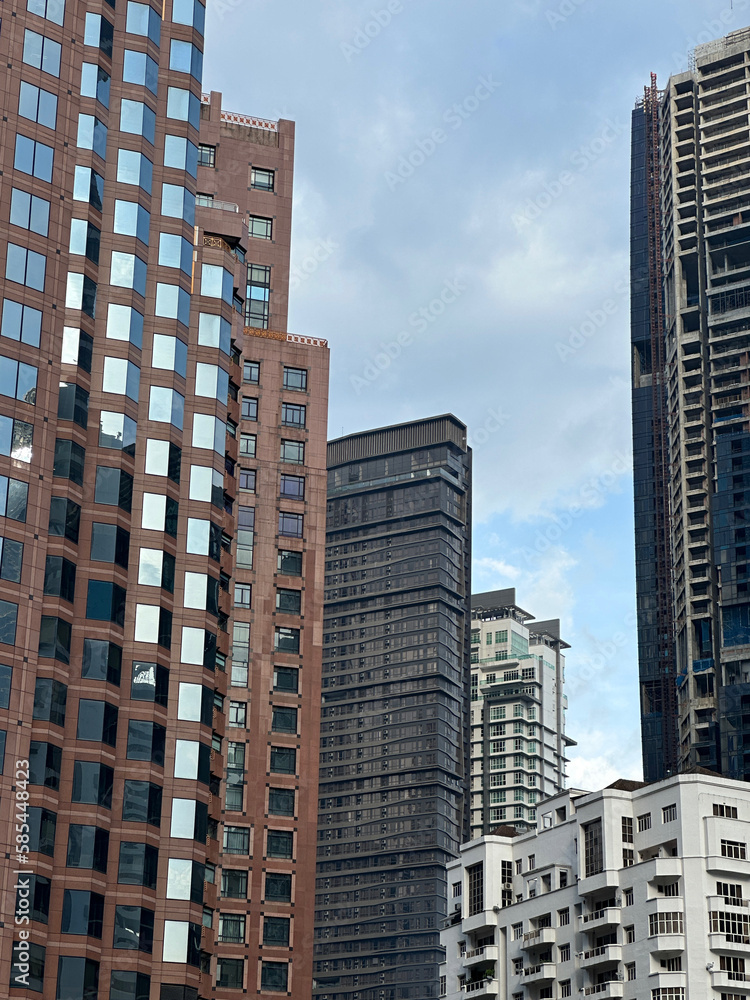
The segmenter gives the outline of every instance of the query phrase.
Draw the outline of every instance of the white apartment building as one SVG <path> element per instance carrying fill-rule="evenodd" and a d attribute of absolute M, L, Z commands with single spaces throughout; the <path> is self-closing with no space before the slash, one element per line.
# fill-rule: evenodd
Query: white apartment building
<path fill-rule="evenodd" d="M 695 771 L 652 784 L 620 781 L 597 793 L 569 789 L 539 804 L 536 830 L 522 835 L 507 827 L 462 846 L 460 857 L 448 869 L 449 917 L 441 934 L 447 960 L 441 968 L 441 995 L 452 1000 L 532 1000 L 580 996 L 634 1000 L 745 1000 L 750 994 L 750 789 L 746 783 L 724 779 L 712 773 Z"/>
<path fill-rule="evenodd" d="M 568 704 L 563 692 L 565 658 L 562 651 L 570 646 L 561 640 L 559 620 L 538 621 L 516 604 L 515 588 L 472 595 L 471 660 L 471 834 L 474 839 L 487 833 L 500 823 L 509 823 L 522 832 L 536 827 L 536 802 L 565 788 L 566 747 L 575 743 L 565 736 L 565 711 Z"/>

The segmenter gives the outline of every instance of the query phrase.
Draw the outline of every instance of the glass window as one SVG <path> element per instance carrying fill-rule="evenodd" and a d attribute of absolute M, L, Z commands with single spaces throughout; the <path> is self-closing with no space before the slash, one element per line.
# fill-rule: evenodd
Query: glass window
<path fill-rule="evenodd" d="M 160 587 L 173 594 L 174 588 L 174 576 L 175 558 L 162 550 L 156 549 L 140 548 L 138 584 L 142 585 Z"/>
<path fill-rule="evenodd" d="M 122 818 L 124 822 L 142 822 L 160 828 L 161 821 L 162 787 L 147 781 L 133 780 L 125 780 L 124 785 L 122 808 Z"/>
<path fill-rule="evenodd" d="M 257 398 L 242 397 L 241 406 L 241 414 L 243 418 L 248 420 L 257 421 L 258 417 L 258 402 Z"/>
<path fill-rule="evenodd" d="M 167 477 L 173 481 L 179 483 L 180 475 L 181 449 L 167 440 L 147 439 L 146 446 L 146 461 L 145 470 L 147 474 Z"/>
<path fill-rule="evenodd" d="M 104 360 L 103 381 L 102 388 L 104 392 L 123 395 L 138 403 L 139 396 L 140 368 L 124 358 L 111 357 L 107 356 Z"/>
<path fill-rule="evenodd" d="M 249 828 L 243 827 L 230 826 L 224 825 L 224 832 L 223 849 L 225 853 L 249 855 L 250 833 Z"/>
<path fill-rule="evenodd" d="M 238 898 L 247 899 L 248 877 L 248 872 L 245 870 L 236 870 L 224 868 L 222 871 L 221 892 L 222 897 L 229 898 Z"/>
<path fill-rule="evenodd" d="M 89 12 L 85 14 L 84 45 L 99 47 L 104 54 L 111 58 L 113 49 L 113 25 L 105 18 L 99 14 Z"/>
<path fill-rule="evenodd" d="M 67 686 L 56 680 L 49 678 L 40 678 L 36 678 L 33 711 L 33 716 L 35 720 L 47 721 L 51 724 L 64 727 L 65 721 L 67 694 Z"/>
<path fill-rule="evenodd" d="M 278 588 L 276 595 L 276 609 L 281 612 L 293 614 L 300 614 L 301 610 L 301 591 Z"/>
<path fill-rule="evenodd" d="M 117 506 L 130 513 L 132 504 L 133 478 L 130 474 L 114 467 L 97 466 L 95 485 L 95 502 L 108 505 Z"/>
<path fill-rule="evenodd" d="M 227 372 L 218 366 L 199 362 L 196 365 L 195 395 L 216 399 L 222 403 L 226 403 L 228 397 L 229 377 Z"/>
<path fill-rule="evenodd" d="M 123 149 L 118 149 L 117 182 L 139 186 L 149 194 L 151 194 L 152 187 L 153 165 L 151 161 L 140 152 Z"/>
<path fill-rule="evenodd" d="M 11 188 L 10 223 L 21 228 L 29 230 L 45 237 L 48 237 L 50 202 L 44 199 L 17 188 Z"/>
<path fill-rule="evenodd" d="M 172 39 L 170 45 L 170 53 L 169 68 L 175 71 L 187 73 L 195 77 L 198 81 L 202 81 L 203 56 L 199 49 L 190 42 Z"/>
<path fill-rule="evenodd" d="M 160 233 L 158 263 L 162 266 L 178 268 L 187 274 L 191 274 L 192 266 L 192 245 L 180 235 L 167 233 Z"/>
<path fill-rule="evenodd" d="M 111 809 L 114 772 L 112 768 L 102 763 L 90 761 L 74 761 L 72 802 L 92 804 Z"/>
<path fill-rule="evenodd" d="M 70 271 L 67 276 L 66 297 L 65 303 L 66 308 L 80 310 L 90 317 L 95 318 L 97 291 L 97 284 L 85 274 Z"/>
<path fill-rule="evenodd" d="M 195 224 L 195 196 L 184 187 L 179 185 L 164 183 L 162 187 L 162 193 L 161 214 L 165 216 L 183 219 L 191 226 Z"/>
<path fill-rule="evenodd" d="M 223 474 L 209 467 L 197 466 L 190 466 L 190 488 L 189 495 L 190 499 L 214 503 L 216 507 L 223 508 Z"/>
<path fill-rule="evenodd" d="M 156 887 L 158 856 L 158 849 L 142 843 L 122 841 L 120 847 L 118 874 L 118 883 L 123 884 L 143 885 L 152 889 Z"/>
<path fill-rule="evenodd" d="M 63 333 L 61 359 L 63 364 L 76 365 L 87 372 L 91 372 L 91 363 L 93 348 L 93 338 L 79 329 L 71 327 L 63 327 Z"/>
<path fill-rule="evenodd" d="M 75 383 L 61 382 L 59 386 L 58 405 L 58 420 L 71 420 L 83 428 L 87 428 L 88 419 L 89 393 Z"/>
<path fill-rule="evenodd" d="M 95 264 L 99 263 L 100 243 L 100 230 L 84 219 L 72 219 L 69 249 L 70 254 L 85 256 Z"/>
<path fill-rule="evenodd" d="M 256 487 L 256 470 L 245 469 L 241 469 L 239 473 L 239 489 L 254 493 L 255 493 Z"/>
<path fill-rule="evenodd" d="M 160 494 L 144 493 L 143 497 L 142 520 L 141 526 L 145 529 L 163 531 L 175 538 L 177 534 L 178 503 L 171 498 Z"/>
<path fill-rule="evenodd" d="M 198 154 L 198 147 L 185 137 L 167 134 L 165 138 L 164 151 L 164 166 L 186 171 L 193 178 L 197 177 Z"/>
<path fill-rule="evenodd" d="M 150 976 L 142 973 L 132 972 L 113 971 L 111 975 L 110 990 L 109 996 L 110 1000 L 149 1000 L 150 994 Z"/>
<path fill-rule="evenodd" d="M 54 130 L 56 126 L 57 96 L 53 93 L 22 80 L 20 86 L 18 111 L 19 116 L 26 118 Z"/>
<path fill-rule="evenodd" d="M 109 411 L 101 411 L 100 418 L 99 447 L 122 451 L 131 456 L 135 455 L 136 422 L 131 418 L 123 414 Z"/>
<path fill-rule="evenodd" d="M 198 166 L 215 167 L 216 159 L 216 147 L 211 145 L 204 144 L 200 144 L 198 148 Z"/>
<path fill-rule="evenodd" d="M 70 658 L 71 636 L 71 624 L 62 619 L 49 616 L 42 616 L 41 620 L 38 652 L 41 657 L 53 658 L 69 664 Z M 5 624 L 2 606 L 0 608 L 0 629 L 4 629 Z M 15 619 L 13 619 L 13 635 L 15 632 Z M 10 641 L 2 638 L 0 632 L 0 641 Z"/>
<path fill-rule="evenodd" d="M 291 874 L 272 873 L 268 872 L 265 877 L 264 897 L 265 901 L 291 902 L 292 878 Z"/>
<path fill-rule="evenodd" d="M 0 335 L 14 341 L 19 341 L 34 347 L 39 347 L 42 315 L 42 311 L 6 298 L 2 303 L 2 320 L 0 326 Z"/>
<path fill-rule="evenodd" d="M 297 709 L 286 707 L 274 706 L 272 713 L 272 731 L 292 734 L 296 734 L 298 727 L 298 716 Z"/>
<path fill-rule="evenodd" d="M 111 257 L 110 282 L 113 286 L 133 289 L 141 296 L 145 298 L 147 265 L 142 259 L 135 254 L 118 251 L 112 251 Z"/>
<path fill-rule="evenodd" d="M 11 358 L 0 355 L 0 395 L 21 400 L 32 405 L 36 403 L 36 387 L 38 371 L 36 367 L 21 363 Z"/>
<path fill-rule="evenodd" d="M 69 829 L 67 851 L 66 866 L 75 868 L 92 869 L 106 874 L 109 840 L 109 832 L 92 825 L 80 825 L 70 824 Z"/>
<path fill-rule="evenodd" d="M 81 672 L 81 676 L 88 679 L 101 680 L 119 686 L 121 674 L 122 656 L 122 647 L 106 640 L 85 638 L 84 643 Z"/>
<path fill-rule="evenodd" d="M 200 966 L 200 955 L 201 925 L 182 921 L 165 920 L 164 925 L 163 962 L 178 962 L 183 965 Z"/>
<path fill-rule="evenodd" d="M 10 696 L 12 677 L 12 667 L 7 665 L 0 664 L 0 708 L 5 709 L 9 709 Z"/>
<path fill-rule="evenodd" d="M 125 589 L 111 582 L 89 579 L 88 584 L 86 614 L 86 618 L 96 620 L 111 622 L 123 628 L 124 624 L 126 593 Z"/>
<path fill-rule="evenodd" d="M 249 234 L 251 237 L 268 240 L 272 240 L 272 219 L 253 215 L 249 215 L 248 220 Z"/>
<path fill-rule="evenodd" d="M 304 518 L 302 514 L 297 514 L 286 512 L 279 512 L 278 523 L 278 532 L 280 536 L 295 538 L 303 538 L 303 526 Z"/>
<path fill-rule="evenodd" d="M 265 916 L 263 923 L 263 944 L 266 945 L 280 947 L 288 947 L 290 938 L 290 918 L 286 917 L 273 917 Z"/>
<path fill-rule="evenodd" d="M 30 851 L 41 853 L 51 857 L 54 853 L 57 814 L 43 808 L 31 806 L 28 811 L 29 837 L 29 845 Z"/>
<path fill-rule="evenodd" d="M 166 318 L 177 319 L 185 326 L 189 326 L 190 304 L 190 295 L 185 289 L 173 284 L 158 282 L 156 292 L 156 301 L 155 314 Z"/>
<path fill-rule="evenodd" d="M 55 790 L 59 790 L 62 758 L 62 748 L 50 743 L 31 740 L 29 750 L 29 783 L 46 787 Z"/>
<path fill-rule="evenodd" d="M 287 992 L 288 986 L 288 963 L 263 961 L 261 964 L 261 991 L 276 992 Z"/>
<path fill-rule="evenodd" d="M 77 148 L 92 150 L 102 158 L 106 160 L 106 153 L 108 129 L 96 116 L 82 113 L 78 116 Z"/>
<path fill-rule="evenodd" d="M 172 371 L 184 378 L 186 374 L 187 356 L 187 345 L 177 338 L 161 334 L 154 334 L 152 345 L 152 367 Z"/>
<path fill-rule="evenodd" d="M 290 859 L 293 857 L 293 831 L 288 831 L 268 830 L 267 835 L 267 846 L 266 853 L 267 857 Z"/>
<path fill-rule="evenodd" d="M 125 48 L 124 54 L 123 73 L 123 82 L 147 87 L 153 94 L 157 95 L 158 73 L 158 64 L 149 56 L 145 53 Z"/>
<path fill-rule="evenodd" d="M 280 478 L 280 497 L 298 500 L 304 500 L 305 492 L 305 477 L 282 474 Z"/>
<path fill-rule="evenodd" d="M 46 268 L 46 256 L 9 242 L 7 248 L 6 269 L 5 276 L 7 280 L 21 284 L 39 291 L 44 291 Z"/>
<path fill-rule="evenodd" d="M 111 81 L 110 74 L 96 63 L 83 62 L 81 70 L 81 83 L 80 90 L 81 96 L 93 98 L 99 101 L 105 108 L 109 108 L 110 96 L 110 85 Z"/>
<path fill-rule="evenodd" d="M 280 461 L 301 465 L 304 464 L 304 442 L 300 441 L 286 440 L 282 439 L 281 446 Z"/>
<path fill-rule="evenodd" d="M 269 788 L 269 792 L 268 809 L 269 815 L 286 816 L 294 816 L 295 810 L 295 793 L 294 789 L 279 788 Z"/>
<path fill-rule="evenodd" d="M 296 668 L 276 666 L 274 669 L 274 690 L 293 693 L 298 693 L 299 670 Z"/>
<path fill-rule="evenodd" d="M 194 413 L 193 424 L 192 443 L 193 447 L 198 448 L 213 450 L 223 455 L 225 450 L 226 442 L 226 423 L 209 414 Z"/>
<path fill-rule="evenodd" d="M 85 935 L 101 939 L 104 908 L 104 896 L 87 890 L 64 889 L 61 928 L 62 933 L 70 934 Z"/>
<path fill-rule="evenodd" d="M 34 176 L 43 181 L 50 182 L 52 178 L 54 152 L 52 147 L 17 133 L 16 138 L 14 160 L 15 169 L 27 174 Z"/>
<path fill-rule="evenodd" d="M 160 42 L 161 19 L 156 11 L 147 4 L 139 3 L 129 0 L 127 7 L 126 29 L 128 33 L 146 36 L 158 46 Z"/>
<path fill-rule="evenodd" d="M 217 348 L 229 356 L 231 343 L 231 324 L 225 319 L 217 315 L 205 313 L 199 313 L 199 322 L 198 340 L 200 345 Z"/>
<path fill-rule="evenodd" d="M 93 522 L 92 529 L 90 556 L 93 561 L 98 561 L 115 563 L 126 569 L 128 568 L 128 561 L 130 538 L 130 533 L 124 529 L 114 524 Z"/>
<path fill-rule="evenodd" d="M 294 774 L 296 770 L 296 750 L 291 747 L 276 747 L 272 746 L 270 749 L 270 771 L 273 773 Z"/>
<path fill-rule="evenodd" d="M 43 591 L 45 595 L 56 596 L 71 603 L 74 601 L 76 568 L 75 564 L 60 556 L 46 556 L 45 571 Z M 3 548 L 3 562 L 5 545 Z"/>
<path fill-rule="evenodd" d="M 277 561 L 277 568 L 280 573 L 291 576 L 302 576 L 302 553 L 289 550 L 279 550 Z"/>
<path fill-rule="evenodd" d="M 173 0 L 172 11 L 172 19 L 174 23 L 185 24 L 193 26 L 202 36 L 204 34 L 205 8 L 198 0 Z"/>
<path fill-rule="evenodd" d="M 271 192 L 274 191 L 275 172 L 273 170 L 258 168 L 251 168 L 251 186 L 253 189 Z"/>
<path fill-rule="evenodd" d="M 174 389 L 152 385 L 150 390 L 149 407 L 149 419 L 158 422 L 170 423 L 182 431 L 185 397 Z"/>
<path fill-rule="evenodd" d="M 158 724 L 141 720 L 130 720 L 128 724 L 127 745 L 127 759 L 150 761 L 160 767 L 164 767 L 164 755 L 166 730 Z"/>
<path fill-rule="evenodd" d="M 138 203 L 119 199 L 115 201 L 114 218 L 114 233 L 136 237 L 146 245 L 149 244 L 150 213 Z M 132 307 L 118 306 L 118 310 L 128 310 Z M 108 308 L 112 313 L 112 304 Z M 116 339 L 128 339 L 123 336 Z"/>
<path fill-rule="evenodd" d="M 197 131 L 200 126 L 200 99 L 185 88 L 167 87 L 167 117 L 174 119 L 189 122 Z"/>
<path fill-rule="evenodd" d="M 231 305 L 233 297 L 233 274 L 219 265 L 203 263 L 201 274 L 201 295 L 208 297 L 220 298 Z"/>
<path fill-rule="evenodd" d="M 87 202 L 98 211 L 102 212 L 104 178 L 91 168 L 77 165 L 74 170 L 73 200 Z"/>
<path fill-rule="evenodd" d="M 140 349 L 142 345 L 142 340 L 144 319 L 143 315 L 131 306 L 109 303 L 108 308 L 106 335 L 108 339 L 130 342 Z M 115 232 L 117 232 L 118 205 L 129 205 L 134 204 L 127 202 L 115 202 Z M 141 206 L 136 206 L 139 210 Z"/>
<path fill-rule="evenodd" d="M 55 444 L 53 476 L 68 479 L 78 485 L 83 485 L 83 481 L 85 457 L 85 450 L 79 445 L 69 440 L 57 439 Z"/>
<path fill-rule="evenodd" d="M 116 745 L 118 714 L 118 708 L 104 701 L 89 699 L 81 699 L 79 702 L 77 738 L 81 740 L 102 742 L 112 747 Z"/>
<path fill-rule="evenodd" d="M 31 13 L 43 18 L 47 19 L 56 24 L 62 25 L 64 18 L 65 4 L 64 0 L 27 0 L 26 9 Z"/>
<path fill-rule="evenodd" d="M 50 904 L 51 881 L 43 876 L 26 873 L 24 889 L 28 888 L 28 914 L 32 920 L 38 921 L 44 924 L 48 924 Z M 18 889 L 16 899 L 16 912 L 20 912 L 23 901 L 20 895 L 22 889 Z"/>
<path fill-rule="evenodd" d="M 288 426 L 304 428 L 306 424 L 306 406 L 286 403 L 282 403 L 282 418 L 281 422 L 283 426 Z"/>
<path fill-rule="evenodd" d="M 284 366 L 283 373 L 283 385 L 284 389 L 302 391 L 306 391 L 308 386 L 308 373 L 306 369 L 296 368 Z"/>
<path fill-rule="evenodd" d="M 153 949 L 154 911 L 142 907 L 119 905 L 115 907 L 115 915 L 113 939 L 113 948 L 118 949 L 136 950 L 150 954 Z"/>
<path fill-rule="evenodd" d="M 125 133 L 140 135 L 153 145 L 155 137 L 155 113 L 146 103 L 123 98 L 121 102 L 120 121 L 120 132 Z"/>

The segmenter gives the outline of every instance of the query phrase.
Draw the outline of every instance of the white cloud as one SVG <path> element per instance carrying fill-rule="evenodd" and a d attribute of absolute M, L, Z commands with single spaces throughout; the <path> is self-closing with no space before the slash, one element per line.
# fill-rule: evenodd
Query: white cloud
<path fill-rule="evenodd" d="M 642 780 L 642 769 L 640 753 L 640 739 L 637 731 L 631 732 L 627 738 L 623 739 L 621 734 L 599 731 L 588 731 L 584 734 L 571 733 L 572 737 L 579 740 L 579 747 L 573 748 L 569 751 L 570 761 L 567 767 L 568 787 L 580 788 L 589 791 L 597 791 L 620 779 Z"/>

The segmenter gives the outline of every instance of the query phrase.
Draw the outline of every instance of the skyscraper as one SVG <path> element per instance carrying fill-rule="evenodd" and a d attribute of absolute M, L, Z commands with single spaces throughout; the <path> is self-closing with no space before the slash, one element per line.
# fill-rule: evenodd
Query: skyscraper
<path fill-rule="evenodd" d="M 194 1000 L 243 990 L 309 996 L 313 836 L 319 723 L 319 614 L 322 580 L 327 354 L 326 343 L 285 333 L 294 126 L 220 113 L 220 95 L 201 98 L 204 7 L 196 0 L 101 5 L 96 11 L 62 0 L 29 0 L 5 22 L 0 42 L 9 68 L 4 95 L 0 350 L 0 723 L 6 911 L 11 910 L 20 868 L 25 874 L 15 902 L 31 921 L 4 934 L 0 948 L 0 991 L 53 999 Z M 16 827 L 27 808 L 28 833 Z"/>
<path fill-rule="evenodd" d="M 657 91 L 655 77 L 633 115 L 631 232 L 633 400 L 639 647 L 645 777 L 651 780 L 698 763 L 740 780 L 750 776 L 750 753 L 745 757 L 744 744 L 750 731 L 750 609 L 746 556 L 750 498 L 746 469 L 750 468 L 748 372 L 750 277 L 748 194 L 750 187 L 746 83 L 750 61 L 750 30 L 744 29 L 696 49 L 688 71 L 671 77 L 664 91 Z"/>
<path fill-rule="evenodd" d="M 515 827 L 520 833 L 536 827 L 536 802 L 565 789 L 566 748 L 576 743 L 565 734 L 566 698 L 564 694 L 565 650 L 570 646 L 560 638 L 560 620 L 538 621 L 516 604 L 515 588 L 472 595 L 471 627 L 471 839 L 490 833 L 499 823 Z"/>
<path fill-rule="evenodd" d="M 468 833 L 468 713 L 470 612 L 471 453 L 467 448 L 465 426 L 449 415 L 346 436 L 329 443 L 326 583 L 316 915 L 315 973 L 318 997 L 388 1000 L 437 996 L 440 951 L 439 925 L 446 912 L 446 865 Z"/>

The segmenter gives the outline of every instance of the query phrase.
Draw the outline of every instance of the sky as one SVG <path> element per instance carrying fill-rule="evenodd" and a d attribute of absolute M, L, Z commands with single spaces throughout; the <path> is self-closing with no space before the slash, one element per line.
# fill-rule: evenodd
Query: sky
<path fill-rule="evenodd" d="M 224 110 L 297 122 L 289 331 L 329 340 L 331 355 L 329 437 L 448 412 L 467 424 L 474 453 L 473 592 L 515 586 L 518 604 L 540 619 L 559 618 L 567 650 L 568 734 L 577 741 L 568 770 L 570 786 L 595 790 L 619 777 L 641 777 L 635 607 L 629 359 L 628 250 L 630 112 L 655 71 L 662 87 L 671 73 L 683 72 L 693 47 L 750 24 L 750 0 L 208 0 L 204 89 L 222 91 Z"/>

